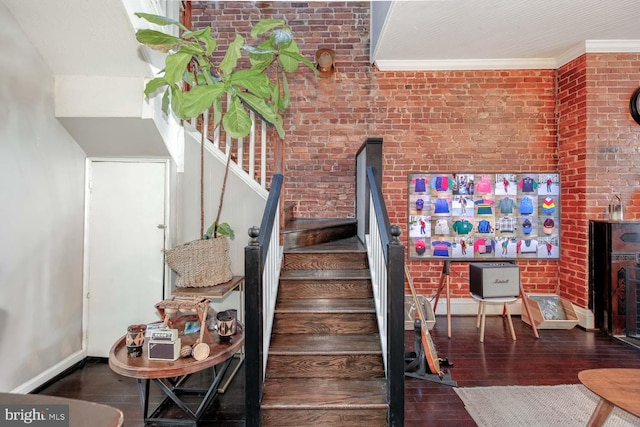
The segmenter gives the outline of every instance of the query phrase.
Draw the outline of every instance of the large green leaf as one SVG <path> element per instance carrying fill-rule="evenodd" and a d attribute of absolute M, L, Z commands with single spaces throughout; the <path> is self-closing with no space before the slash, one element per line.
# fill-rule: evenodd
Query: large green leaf
<path fill-rule="evenodd" d="M 271 96 L 271 83 L 268 76 L 257 70 L 240 70 L 230 75 L 229 81 L 232 85 L 244 87 L 249 91 L 257 96 L 265 98 Z"/>
<path fill-rule="evenodd" d="M 215 99 L 220 97 L 224 92 L 224 86 L 221 82 L 213 85 L 204 85 L 192 87 L 189 91 L 181 93 L 181 106 L 180 111 L 177 111 L 178 116 L 183 119 L 189 119 L 197 117 L 212 106 Z"/>
<path fill-rule="evenodd" d="M 215 49 L 218 42 L 211 36 L 211 27 L 209 26 L 207 27 L 196 31 L 190 32 L 186 32 L 182 34 L 182 38 L 187 39 L 195 39 L 204 44 L 206 48 L 206 55 L 210 56 Z"/>
<path fill-rule="evenodd" d="M 263 19 L 258 22 L 253 28 L 251 32 L 251 37 L 254 38 L 267 32 L 275 28 L 281 27 L 285 25 L 285 20 L 269 19 Z"/>
<path fill-rule="evenodd" d="M 203 55 L 205 52 L 204 48 L 200 45 L 199 44 L 194 42 L 194 43 L 187 44 L 180 46 L 179 50 L 178 51 L 182 53 L 187 53 L 193 56 L 194 55 Z"/>
<path fill-rule="evenodd" d="M 283 29 L 278 29 L 274 30 L 272 37 L 275 45 L 281 47 L 288 46 L 289 43 L 293 41 L 293 36 L 291 32 L 287 27 Z"/>
<path fill-rule="evenodd" d="M 165 53 L 172 49 L 174 49 L 185 43 L 182 39 L 159 31 L 147 29 L 142 29 L 136 32 L 136 37 L 137 41 L 151 48 Z"/>
<path fill-rule="evenodd" d="M 274 124 L 277 119 L 277 112 L 274 105 L 273 105 L 263 98 L 257 97 L 249 93 L 245 92 L 239 92 L 237 96 L 241 98 L 248 106 L 258 114 L 266 121 L 271 124 Z"/>
<path fill-rule="evenodd" d="M 296 61 L 301 62 L 306 65 L 306 66 L 312 70 L 313 70 L 317 76 L 318 72 L 313 63 L 310 61 L 305 57 L 299 53 L 294 51 L 286 50 L 280 50 L 281 56 L 286 56 L 291 58 Z"/>
<path fill-rule="evenodd" d="M 134 14 L 140 18 L 147 20 L 147 21 L 161 26 L 172 25 L 176 25 L 184 31 L 189 31 L 183 24 L 178 21 L 172 19 L 165 16 L 156 15 L 152 14 L 138 12 Z"/>
<path fill-rule="evenodd" d="M 278 61 L 281 67 L 287 72 L 292 72 L 297 70 L 301 56 L 299 53 L 299 49 L 295 41 L 293 39 L 290 44 L 285 48 L 280 49 L 280 54 L 278 58 Z"/>
<path fill-rule="evenodd" d="M 162 77 L 156 77 L 148 82 L 145 86 L 145 88 L 144 92 L 147 97 L 154 93 L 156 91 L 160 88 L 168 84 L 164 78 Z"/>
<path fill-rule="evenodd" d="M 225 131 L 233 138 L 241 138 L 249 135 L 252 124 L 249 114 L 237 97 L 233 97 L 227 111 L 222 120 Z"/>
<path fill-rule="evenodd" d="M 241 56 L 241 50 L 244 43 L 244 38 L 237 34 L 235 40 L 230 44 L 228 49 L 220 65 L 222 72 L 226 74 L 231 74 L 235 68 L 237 64 L 238 60 Z"/>
<path fill-rule="evenodd" d="M 278 105 L 278 109 L 282 111 L 287 110 L 290 105 L 290 90 L 286 73 L 283 70 L 282 75 L 282 90 L 283 94 L 280 98 L 280 101 Z"/>
<path fill-rule="evenodd" d="M 275 56 L 278 52 L 275 45 L 271 39 L 267 39 L 258 46 L 254 48 L 249 49 L 245 48 L 249 53 L 250 63 L 251 61 L 252 66 L 251 68 L 256 70 L 263 71 L 267 69 L 273 63 Z"/>
<path fill-rule="evenodd" d="M 167 88 L 164 93 L 162 99 L 162 105 L 161 107 L 164 114 L 169 115 L 170 95 L 170 88 Z"/>
<path fill-rule="evenodd" d="M 177 83 L 181 81 L 185 72 L 187 65 L 190 61 L 192 57 L 191 53 L 183 52 L 177 52 L 167 56 L 165 61 L 166 65 L 164 79 L 170 84 Z"/>

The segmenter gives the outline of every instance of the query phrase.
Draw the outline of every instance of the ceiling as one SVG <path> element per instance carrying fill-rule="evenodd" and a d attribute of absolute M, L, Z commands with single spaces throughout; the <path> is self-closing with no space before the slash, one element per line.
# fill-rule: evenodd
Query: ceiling
<path fill-rule="evenodd" d="M 586 52 L 640 52 L 640 0 L 434 0 L 414 1 L 406 0 L 393 2 L 372 1 L 372 61 L 382 70 L 490 69 L 537 68 L 556 68 Z"/>
<path fill-rule="evenodd" d="M 371 1 L 371 59 L 380 70 L 412 70 L 514 68 L 555 68 L 586 52 L 640 52 L 640 0 L 427 0 L 417 1 Z M 161 9 L 165 0 L 0 0 L 5 4 L 50 66 L 54 74 L 75 74 L 109 76 L 149 76 L 151 72 L 140 52 L 129 17 L 129 11 L 153 8 Z M 133 17 L 134 23 L 143 21 Z"/>

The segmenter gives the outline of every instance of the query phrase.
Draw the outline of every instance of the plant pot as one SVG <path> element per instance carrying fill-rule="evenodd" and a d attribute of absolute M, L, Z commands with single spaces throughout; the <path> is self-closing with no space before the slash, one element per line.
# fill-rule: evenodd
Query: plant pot
<path fill-rule="evenodd" d="M 208 287 L 224 283 L 232 279 L 231 262 L 229 254 L 229 238 L 222 236 L 214 239 L 198 240 L 187 243 L 165 251 L 165 259 L 168 265 L 178 276 L 176 283 L 176 287 Z"/>

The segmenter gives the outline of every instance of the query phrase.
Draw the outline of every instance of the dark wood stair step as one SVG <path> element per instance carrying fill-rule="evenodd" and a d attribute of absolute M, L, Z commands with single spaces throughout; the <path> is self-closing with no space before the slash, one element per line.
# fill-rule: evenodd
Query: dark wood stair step
<path fill-rule="evenodd" d="M 269 355 L 326 355 L 349 354 L 381 354 L 381 349 L 380 338 L 377 334 L 363 335 L 311 335 L 289 334 L 282 334 L 272 337 Z"/>
<path fill-rule="evenodd" d="M 370 379 L 385 376 L 379 335 L 276 335 L 272 337 L 267 378 L 351 378 Z"/>
<path fill-rule="evenodd" d="M 335 299 L 334 298 L 316 299 L 287 299 L 278 302 L 275 309 L 275 313 L 335 313 L 339 314 L 346 313 L 375 313 L 375 301 L 371 298 Z"/>
<path fill-rule="evenodd" d="M 267 427 L 311 427 L 328 426 L 337 427 L 341 426 L 356 427 L 388 427 L 387 408 L 371 409 L 347 408 L 343 409 L 324 410 L 322 409 L 317 410 L 299 409 L 279 409 L 263 410 L 262 415 L 262 426 Z"/>
<path fill-rule="evenodd" d="M 328 269 L 318 270 L 314 269 L 302 270 L 293 270 L 281 271 L 280 280 L 304 280 L 327 281 L 356 280 L 370 280 L 371 276 L 370 271 L 367 267 L 363 269 Z"/>
<path fill-rule="evenodd" d="M 366 253 L 344 252 L 318 252 L 314 253 L 294 252 L 284 253 L 282 268 L 283 271 L 292 270 L 347 270 L 356 269 L 354 270 L 368 269 L 368 259 Z"/>
<path fill-rule="evenodd" d="M 261 406 L 263 410 L 276 409 L 304 409 L 308 410 L 321 409 L 345 409 L 349 408 L 372 409 L 387 408 L 386 395 L 386 382 L 384 378 L 375 378 L 368 380 L 352 380 L 348 379 L 342 380 L 319 378 L 310 378 L 303 381 L 296 379 L 270 379 L 265 382 L 264 397 Z"/>
<path fill-rule="evenodd" d="M 356 235 L 357 231 L 357 220 L 353 219 L 311 218 L 297 218 L 289 220 L 285 223 L 285 228 L 281 232 L 285 249 L 295 248 L 325 243 L 352 237 Z"/>
<path fill-rule="evenodd" d="M 333 334 L 358 335 L 369 334 L 378 334 L 378 329 L 375 311 L 355 311 L 351 310 L 346 312 L 331 311 L 323 312 L 306 312 L 302 311 L 278 312 L 275 313 L 273 330 L 271 334 L 318 334 L 322 335 Z"/>

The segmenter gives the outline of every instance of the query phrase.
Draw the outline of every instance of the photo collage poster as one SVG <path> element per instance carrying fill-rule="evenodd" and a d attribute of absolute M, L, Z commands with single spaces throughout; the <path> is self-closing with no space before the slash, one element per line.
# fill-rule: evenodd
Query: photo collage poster
<path fill-rule="evenodd" d="M 433 174 L 413 173 L 408 175 L 408 251 L 409 259 L 437 259 L 487 261 L 515 259 L 560 259 L 560 175 L 556 173 L 441 173 Z"/>

